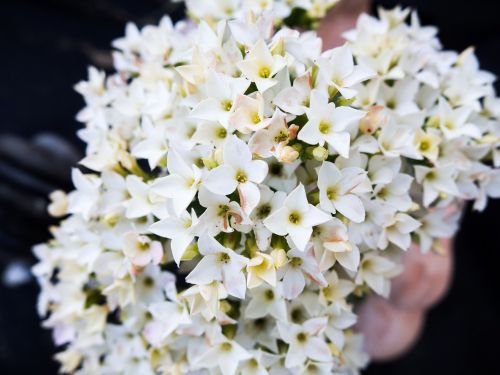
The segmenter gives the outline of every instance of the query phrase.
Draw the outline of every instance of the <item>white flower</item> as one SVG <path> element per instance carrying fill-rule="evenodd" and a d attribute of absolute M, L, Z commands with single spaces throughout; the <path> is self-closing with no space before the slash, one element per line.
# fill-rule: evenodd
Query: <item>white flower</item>
<path fill-rule="evenodd" d="M 130 197 L 130 199 L 123 203 L 126 207 L 126 218 L 132 219 L 144 217 L 152 213 L 159 216 L 164 210 L 162 206 L 163 199 L 156 200 L 151 193 L 151 187 L 148 183 L 143 182 L 141 178 L 134 175 L 128 175 L 126 178 L 126 187 Z"/>
<path fill-rule="evenodd" d="M 266 360 L 265 355 L 269 356 L 271 355 L 266 353 L 260 350 L 252 352 L 253 357 L 245 362 L 240 366 L 239 371 L 241 371 L 241 375 L 268 375 L 266 368 L 269 364 L 270 360 Z"/>
<path fill-rule="evenodd" d="M 319 259 L 319 265 L 321 270 L 325 270 L 331 268 L 337 261 L 345 268 L 351 271 L 357 271 L 360 260 L 360 254 L 359 250 L 350 240 L 347 228 L 338 218 L 332 218 L 331 220 L 318 226 L 315 232 L 315 237 L 313 241 L 315 245 L 315 254 Z"/>
<path fill-rule="evenodd" d="M 139 158 L 147 159 L 151 169 L 157 167 L 162 159 L 166 154 L 168 150 L 165 133 L 166 129 L 163 124 L 154 125 L 149 117 L 145 116 L 142 120 L 141 125 L 144 133 L 145 139 L 135 145 L 132 149 L 131 154 Z"/>
<path fill-rule="evenodd" d="M 374 73 L 370 69 L 354 64 L 352 53 L 350 49 L 346 44 L 344 46 L 335 48 L 324 53 L 322 57 L 318 61 L 319 73 L 326 81 L 329 85 L 337 90 L 347 99 L 349 99 L 355 96 L 357 92 L 351 87 L 374 76 Z"/>
<path fill-rule="evenodd" d="M 256 208 L 253 211 L 250 217 L 252 224 L 257 246 L 262 251 L 266 251 L 269 247 L 272 233 L 265 225 L 263 221 L 272 213 L 283 205 L 283 203 L 286 198 L 286 193 L 280 191 L 274 192 L 268 187 L 264 185 L 259 187 L 260 193 L 260 201 Z"/>
<path fill-rule="evenodd" d="M 198 241 L 198 248 L 200 253 L 203 257 L 192 271 L 186 276 L 186 281 L 192 284 L 200 284 L 202 285 L 209 284 L 214 281 L 221 281 L 229 294 L 241 299 L 245 297 L 246 283 L 245 276 L 240 270 L 247 265 L 248 259 L 223 246 L 212 237 L 203 234 Z"/>
<path fill-rule="evenodd" d="M 362 222 L 365 217 L 365 210 L 362 202 L 356 194 L 362 194 L 371 191 L 371 187 L 365 171 L 360 168 L 352 167 L 344 168 L 341 172 L 333 163 L 325 161 L 321 166 L 318 172 L 318 186 L 320 193 L 320 205 L 323 210 L 334 213 L 338 210 L 343 215 L 349 219 L 357 223 Z"/>
<path fill-rule="evenodd" d="M 193 241 L 196 233 L 195 230 L 198 223 L 198 219 L 193 209 L 190 214 L 186 211 L 182 212 L 179 217 L 171 216 L 160 220 L 151 225 L 149 229 L 151 232 L 159 236 L 171 239 L 171 247 L 173 258 L 178 266 L 186 249 Z"/>
<path fill-rule="evenodd" d="M 168 301 L 154 302 L 148 308 L 148 310 L 151 314 L 153 318 L 151 322 L 147 323 L 144 329 L 144 335 L 146 338 L 153 346 L 158 348 L 162 346 L 165 340 L 182 324 L 187 324 L 191 322 L 187 309 L 180 303 Z"/>
<path fill-rule="evenodd" d="M 78 214 L 79 213 L 87 220 L 90 218 L 99 198 L 99 192 L 101 181 L 96 175 L 85 175 L 78 169 L 74 168 L 72 171 L 72 180 L 76 190 L 68 195 L 68 213 Z"/>
<path fill-rule="evenodd" d="M 258 92 L 251 95 L 239 95 L 236 99 L 234 105 L 234 113 L 229 118 L 229 125 L 230 125 L 239 131 L 244 134 L 249 134 L 269 126 L 271 119 L 267 117 L 267 113 L 263 96 Z"/>
<path fill-rule="evenodd" d="M 323 146 L 325 142 L 329 145 L 342 156 L 347 158 L 349 154 L 350 136 L 346 129 L 350 124 L 360 120 L 366 113 L 347 106 L 336 107 L 334 103 L 329 103 L 326 93 L 316 89 L 311 92 L 310 107 L 306 110 L 308 121 L 298 134 L 298 139 L 310 144 Z"/>
<path fill-rule="evenodd" d="M 415 166 L 415 177 L 418 182 L 423 185 L 423 203 L 426 208 L 435 201 L 440 194 L 449 194 L 453 196 L 458 196 L 459 192 L 455 180 L 457 176 L 457 170 L 453 165 L 431 168 L 423 166 Z"/>
<path fill-rule="evenodd" d="M 214 343 L 212 347 L 199 357 L 197 361 L 198 366 L 202 368 L 218 368 L 223 375 L 235 375 L 239 362 L 252 358 L 251 356 L 247 351 L 234 341 L 221 338 L 218 342 Z"/>
<path fill-rule="evenodd" d="M 309 319 L 300 325 L 296 324 L 289 324 L 278 321 L 277 325 L 280 336 L 289 345 L 285 361 L 285 367 L 290 368 L 302 365 L 307 358 L 321 362 L 328 362 L 332 361 L 332 355 L 326 343 L 321 337 L 327 326 L 328 319 L 324 317 Z"/>
<path fill-rule="evenodd" d="M 192 201 L 197 192 L 199 184 L 201 181 L 201 171 L 194 163 L 191 167 L 186 163 L 178 152 L 174 150 L 170 150 L 168 154 L 167 165 L 170 174 L 166 177 L 158 178 L 154 183 L 152 187 L 152 191 L 161 196 L 171 199 L 176 213 L 178 214 L 185 210 Z"/>
<path fill-rule="evenodd" d="M 472 108 L 464 106 L 454 109 L 452 109 L 449 103 L 443 98 L 439 98 L 439 126 L 446 138 L 451 139 L 464 135 L 476 138 L 480 137 L 480 131 L 475 125 L 467 122 L 472 111 Z"/>
<path fill-rule="evenodd" d="M 243 224 L 241 225 L 249 224 L 247 216 L 237 202 L 231 201 L 227 196 L 212 193 L 207 189 L 202 186 L 198 195 L 199 201 L 202 206 L 207 208 L 199 218 L 200 224 L 208 234 L 215 236 L 222 231 L 230 233 L 235 229 L 230 225 Z"/>
<path fill-rule="evenodd" d="M 261 39 L 254 45 L 246 56 L 244 60 L 238 63 L 238 67 L 245 77 L 256 84 L 259 91 L 263 92 L 275 85 L 277 82 L 273 77 L 282 69 L 286 66 L 286 64 L 282 56 L 271 54 L 265 42 Z"/>
<path fill-rule="evenodd" d="M 407 250 L 410 246 L 411 242 L 411 233 L 421 226 L 421 223 L 410 216 L 402 213 L 397 213 L 393 218 L 384 223 L 384 227 L 379 239 L 378 246 L 379 248 L 384 249 L 388 246 L 389 242 L 391 242 L 399 247 L 403 250 Z"/>
<path fill-rule="evenodd" d="M 327 282 L 323 275 L 313 254 L 312 250 L 305 252 L 295 249 L 291 249 L 287 254 L 289 261 L 287 264 L 283 278 L 283 293 L 284 297 L 290 300 L 294 299 L 303 291 L 306 284 L 306 276 L 319 285 L 324 287 L 327 286 Z"/>
<path fill-rule="evenodd" d="M 235 101 L 238 95 L 244 94 L 251 82 L 243 78 L 233 78 L 210 69 L 203 89 L 206 99 L 203 100 L 194 107 L 191 113 L 192 117 L 209 121 L 216 121 L 222 124 L 226 130 L 228 127 L 228 121 L 235 105 Z"/>
<path fill-rule="evenodd" d="M 305 113 L 309 105 L 311 93 L 312 79 L 311 74 L 308 72 L 294 79 L 293 86 L 282 90 L 273 101 L 276 105 L 286 112 L 299 116 Z"/>
<path fill-rule="evenodd" d="M 378 255 L 374 252 L 363 254 L 363 257 L 359 271 L 356 277 L 356 283 L 359 284 L 366 282 L 370 288 L 374 290 L 378 294 L 387 297 L 389 296 L 390 288 L 390 278 L 397 275 L 400 270 L 396 264 L 390 260 Z"/>
<path fill-rule="evenodd" d="M 450 214 L 450 207 L 445 208 L 437 208 L 433 211 L 428 213 L 422 218 L 420 218 L 421 226 L 416 231 L 419 238 L 419 247 L 424 254 L 429 251 L 433 244 L 433 239 L 438 238 L 451 238 L 457 230 L 458 222 L 460 215 L 459 211 L 454 214 Z"/>
<path fill-rule="evenodd" d="M 152 241 L 146 236 L 131 232 L 124 235 L 124 254 L 129 258 L 133 265 L 143 267 L 150 263 L 159 264 L 163 256 L 163 248 L 160 242 L 156 241 Z"/>
<path fill-rule="evenodd" d="M 283 202 L 283 206 L 277 210 L 264 220 L 264 225 L 272 232 L 279 235 L 284 236 L 288 234 L 295 245 L 299 250 L 304 251 L 311 236 L 313 227 L 329 220 L 332 217 L 309 203 L 308 202 L 303 184 L 299 184 L 288 196 Z"/>
<path fill-rule="evenodd" d="M 290 162 L 298 158 L 298 152 L 294 150 L 297 156 L 291 160 L 286 154 L 285 148 L 289 141 L 294 139 L 299 128 L 295 125 L 288 127 L 284 114 L 277 110 L 274 114 L 267 128 L 261 129 L 256 131 L 248 142 L 249 147 L 252 152 L 264 158 L 275 156 L 278 161 L 285 162 Z"/>
<path fill-rule="evenodd" d="M 226 290 L 223 285 L 217 282 L 204 285 L 195 285 L 187 289 L 179 295 L 181 300 L 186 300 L 189 306 L 189 309 L 191 316 L 201 313 L 205 319 L 210 320 L 219 315 L 220 311 L 220 300 L 227 298 L 228 295 Z"/>
<path fill-rule="evenodd" d="M 256 319 L 261 318 L 267 315 L 271 315 L 276 319 L 282 321 L 287 321 L 287 309 L 285 301 L 283 297 L 283 291 L 281 283 L 277 283 L 275 287 L 272 287 L 268 285 L 264 285 L 256 289 L 252 290 L 250 301 L 245 310 L 245 317 L 251 319 Z"/>
<path fill-rule="evenodd" d="M 276 286 L 276 269 L 274 263 L 274 259 L 269 255 L 264 253 L 256 252 L 249 261 L 246 268 L 248 276 L 247 279 L 247 285 L 249 289 L 255 288 L 265 282 L 272 286 Z"/>
<path fill-rule="evenodd" d="M 235 136 L 231 136 L 225 141 L 223 149 L 223 164 L 210 171 L 205 181 L 205 187 L 213 193 L 218 194 L 228 195 L 238 189 L 240 200 L 240 204 L 244 211 L 248 214 L 255 208 L 260 199 L 260 193 L 256 184 L 261 183 L 267 174 L 268 168 L 267 163 L 261 160 L 252 160 L 252 155 L 247 145 Z"/>
<path fill-rule="evenodd" d="M 376 185 L 373 192 L 376 197 L 381 201 L 386 203 L 401 211 L 406 211 L 412 206 L 412 200 L 409 194 L 410 189 L 413 179 L 410 175 L 400 173 L 396 175 L 390 183 Z"/>

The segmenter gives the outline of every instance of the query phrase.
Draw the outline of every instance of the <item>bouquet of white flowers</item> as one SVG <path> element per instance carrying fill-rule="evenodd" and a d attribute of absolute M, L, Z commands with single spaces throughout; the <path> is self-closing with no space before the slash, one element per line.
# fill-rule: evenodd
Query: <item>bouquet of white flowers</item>
<path fill-rule="evenodd" d="M 54 192 L 50 212 L 56 216 L 69 215 L 52 232 L 54 239 L 35 248 L 39 263 L 33 268 L 41 287 L 38 308 L 46 327 L 53 328 L 55 343 L 65 347 L 57 356 L 64 372 L 79 374 L 355 374 L 368 363 L 360 335 L 355 330 L 355 307 L 364 296 L 371 293 L 388 296 L 391 278 L 401 272 L 401 255 L 415 241 L 423 252 L 439 250 L 439 239 L 454 236 L 460 213 L 448 210 L 466 200 L 475 200 L 474 208 L 482 210 L 490 197 L 500 197 L 500 102 L 492 88 L 493 75 L 480 70 L 472 49 L 459 54 L 442 50 L 433 27 L 421 27 L 416 14 L 405 9 L 381 10 L 378 18 L 362 14 L 355 29 L 345 33 L 346 45 L 322 52 L 322 40 L 312 31 L 300 32 L 290 27 L 312 28 L 336 1 L 321 0 L 265 1 L 248 0 L 186 1 L 191 20 L 174 24 L 165 16 L 158 26 L 127 25 L 126 36 L 113 42 L 116 73 L 110 76 L 90 67 L 88 80 L 75 86 L 87 103 L 77 118 L 86 125 L 78 134 L 87 144 L 86 156 L 72 173 L 75 190 L 67 194 Z"/>

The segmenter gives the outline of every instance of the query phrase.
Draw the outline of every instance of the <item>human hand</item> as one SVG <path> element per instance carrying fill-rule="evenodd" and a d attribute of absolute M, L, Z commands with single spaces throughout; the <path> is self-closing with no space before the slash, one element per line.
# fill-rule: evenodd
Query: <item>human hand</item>
<path fill-rule="evenodd" d="M 453 266 L 452 240 L 444 239 L 440 241 L 445 254 L 438 254 L 431 252 L 423 254 L 418 247 L 414 245 L 404 254 L 403 263 L 404 271 L 392 281 L 391 292 L 389 299 L 374 295 L 367 298 L 360 307 L 358 311 L 359 320 L 357 326 L 358 330 L 364 334 L 365 349 L 373 359 L 381 361 L 393 359 L 406 352 L 418 340 L 425 318 L 426 312 L 446 294 L 450 284 Z"/>
<path fill-rule="evenodd" d="M 371 8 L 371 0 L 341 0 L 322 20 L 317 31 L 323 42 L 323 48 L 324 50 L 339 46 L 341 46 L 345 41 L 342 36 L 342 33 L 353 28 L 356 24 L 357 19 L 361 13 L 369 13 Z"/>

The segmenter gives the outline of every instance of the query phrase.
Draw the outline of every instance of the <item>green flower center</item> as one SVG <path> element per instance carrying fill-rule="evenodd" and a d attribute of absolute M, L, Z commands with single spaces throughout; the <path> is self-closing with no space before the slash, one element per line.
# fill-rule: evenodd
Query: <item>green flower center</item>
<path fill-rule="evenodd" d="M 235 179 L 240 183 L 246 183 L 248 180 L 246 173 L 245 173 L 242 171 L 238 171 L 236 174 Z"/>
<path fill-rule="evenodd" d="M 295 225 L 299 224 L 301 220 L 301 216 L 299 212 L 291 212 L 289 216 L 289 222 Z"/>
<path fill-rule="evenodd" d="M 232 102 L 229 100 L 224 100 L 221 102 L 221 106 L 224 111 L 229 112 L 231 110 L 232 106 Z"/>
<path fill-rule="evenodd" d="M 230 261 L 230 256 L 228 254 L 224 253 L 219 253 L 218 256 L 218 261 L 222 263 L 228 264 Z"/>
<path fill-rule="evenodd" d="M 264 78 L 269 78 L 271 73 L 270 67 L 264 66 L 262 67 L 261 67 L 258 74 L 259 74 L 259 77 Z"/>
<path fill-rule="evenodd" d="M 306 333 L 302 332 L 298 333 L 296 337 L 298 342 L 300 343 L 304 343 L 306 342 L 308 337 Z"/>
<path fill-rule="evenodd" d="M 329 133 L 331 128 L 331 124 L 330 123 L 325 121 L 321 121 L 319 125 L 319 129 L 320 133 L 324 134 L 328 134 Z"/>

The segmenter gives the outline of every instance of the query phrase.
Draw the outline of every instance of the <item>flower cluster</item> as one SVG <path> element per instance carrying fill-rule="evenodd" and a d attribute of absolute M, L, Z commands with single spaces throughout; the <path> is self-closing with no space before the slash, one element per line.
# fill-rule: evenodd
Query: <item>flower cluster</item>
<path fill-rule="evenodd" d="M 310 28 L 316 26 L 319 20 L 326 15 L 327 12 L 339 2 L 339 0 L 226 0 L 222 1 L 190 0 L 174 0 L 180 2 L 185 2 L 188 10 L 189 16 L 196 21 L 203 20 L 208 23 L 214 23 L 221 20 L 230 19 L 245 19 L 248 17 L 261 17 L 272 18 L 273 24 L 283 24 L 306 27 Z"/>
<path fill-rule="evenodd" d="M 38 309 L 57 344 L 65 347 L 57 356 L 64 372 L 79 374 L 355 374 L 369 361 L 362 349 L 362 336 L 354 330 L 356 302 L 369 292 L 388 296 L 391 278 L 401 271 L 400 257 L 413 241 L 424 251 L 439 251 L 440 238 L 452 237 L 460 217 L 448 208 L 473 199 L 476 210 L 484 208 L 488 197 L 500 197 L 500 103 L 492 89 L 493 75 L 480 70 L 472 49 L 460 54 L 442 51 L 434 27 L 421 27 L 415 13 L 408 24 L 409 11 L 397 8 L 390 11 L 381 10 L 378 18 L 362 15 L 355 29 L 346 33 L 347 45 L 322 52 L 322 42 L 313 31 L 299 32 L 280 24 L 276 29 L 267 12 L 247 18 L 232 10 L 230 19 L 173 24 L 167 16 L 156 26 L 127 26 L 126 36 L 113 42 L 116 73 L 110 76 L 90 67 L 88 80 L 75 86 L 87 104 L 77 117 L 86 125 L 78 134 L 88 144 L 81 169 L 73 169 L 74 192 L 53 194 L 50 212 L 57 216 L 69 215 L 52 232 L 55 239 L 34 249 L 40 262 L 33 268 L 41 287 Z M 211 18 L 221 18 L 224 6 L 236 6 L 241 1 L 213 1 L 210 8 L 190 8 L 215 13 Z M 244 4 L 323 4 L 328 1 L 249 1 Z"/>

